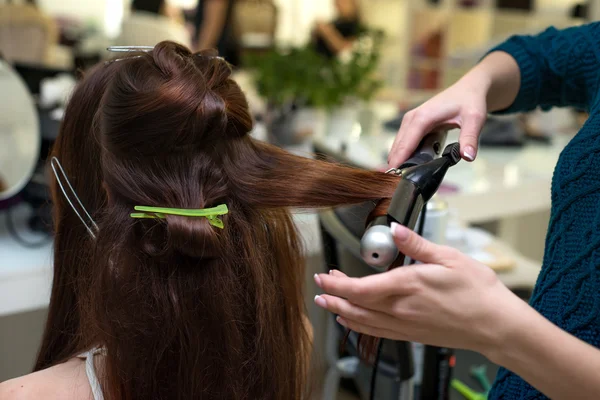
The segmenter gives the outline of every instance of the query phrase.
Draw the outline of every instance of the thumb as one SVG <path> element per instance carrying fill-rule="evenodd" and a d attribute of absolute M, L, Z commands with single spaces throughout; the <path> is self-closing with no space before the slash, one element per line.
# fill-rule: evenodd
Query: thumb
<path fill-rule="evenodd" d="M 424 263 L 445 265 L 454 257 L 450 254 L 453 250 L 452 248 L 435 244 L 423 238 L 413 231 L 397 223 L 392 223 L 391 228 L 392 234 L 397 247 L 400 252 L 414 260 Z"/>
<path fill-rule="evenodd" d="M 463 119 L 461 126 L 459 141 L 462 158 L 468 161 L 473 161 L 476 157 L 478 149 L 478 142 L 479 136 L 486 119 L 486 114 L 475 112 L 477 113 L 472 113 Z"/>

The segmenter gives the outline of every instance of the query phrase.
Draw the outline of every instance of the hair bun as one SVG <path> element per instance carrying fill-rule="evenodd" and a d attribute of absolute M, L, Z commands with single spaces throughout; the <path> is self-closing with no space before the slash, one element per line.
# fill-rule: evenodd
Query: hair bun
<path fill-rule="evenodd" d="M 168 239 L 168 245 L 173 249 L 184 255 L 197 258 L 208 259 L 216 258 L 220 256 L 222 248 L 220 234 L 220 229 L 213 227 L 206 218 L 176 216 L 170 215 L 166 218 L 167 223 Z"/>
<path fill-rule="evenodd" d="M 220 257 L 222 250 L 222 234 L 219 229 L 211 226 L 206 218 L 202 218 L 167 215 L 165 219 L 151 219 L 139 221 L 143 231 L 136 236 L 142 239 L 141 248 L 146 254 L 152 257 L 168 256 L 175 252 L 185 256 L 201 259 L 212 259 Z"/>
<path fill-rule="evenodd" d="M 241 89 L 231 78 L 231 66 L 213 51 L 205 51 L 194 54 L 184 46 L 171 42 L 161 42 L 156 45 L 152 51 L 114 63 L 115 73 L 111 83 L 103 98 L 99 118 L 103 144 L 106 149 L 120 158 L 129 159 L 132 155 L 154 157 L 159 153 L 172 153 L 179 149 L 213 149 L 215 141 L 244 136 L 252 129 L 252 122 L 247 102 Z"/>

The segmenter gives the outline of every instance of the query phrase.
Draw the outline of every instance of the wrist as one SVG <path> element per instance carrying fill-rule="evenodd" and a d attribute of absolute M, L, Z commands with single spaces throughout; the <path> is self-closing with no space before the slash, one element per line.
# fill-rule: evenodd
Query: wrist
<path fill-rule="evenodd" d="M 530 324 L 537 319 L 537 312 L 503 285 L 502 289 L 507 293 L 496 298 L 494 302 L 494 309 L 490 314 L 490 319 L 489 323 L 485 324 L 483 336 L 485 338 L 482 352 L 481 353 L 491 361 L 499 365 L 505 366 L 505 359 L 512 353 L 518 350 L 523 335 L 527 333 Z"/>
<path fill-rule="evenodd" d="M 487 69 L 484 64 L 478 64 L 466 74 L 461 78 L 460 82 L 481 93 L 486 98 L 493 84 L 493 78 L 491 73 Z"/>

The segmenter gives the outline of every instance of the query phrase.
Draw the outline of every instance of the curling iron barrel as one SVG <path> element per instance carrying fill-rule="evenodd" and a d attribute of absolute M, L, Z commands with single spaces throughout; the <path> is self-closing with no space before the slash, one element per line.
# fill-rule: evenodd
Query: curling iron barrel
<path fill-rule="evenodd" d="M 455 165 L 460 159 L 459 143 L 452 143 L 445 148 L 441 157 L 437 158 L 446 137 L 446 133 L 434 132 L 424 138 L 416 152 L 399 170 L 391 170 L 402 177 L 391 200 L 387 215 L 376 218 L 370 225 L 361 239 L 361 256 L 366 263 L 379 270 L 385 270 L 397 260 L 399 253 L 392 236 L 390 226 L 393 221 L 413 230 L 420 213 L 426 203 L 437 191 L 449 167 Z M 401 266 L 406 260 L 399 260 Z"/>

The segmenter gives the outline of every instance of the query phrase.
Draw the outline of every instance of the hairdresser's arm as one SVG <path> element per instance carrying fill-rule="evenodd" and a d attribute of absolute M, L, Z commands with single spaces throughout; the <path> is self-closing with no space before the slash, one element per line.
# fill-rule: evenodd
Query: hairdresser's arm
<path fill-rule="evenodd" d="M 530 308 L 530 311 L 514 317 L 509 331 L 504 339 L 504 343 L 498 343 L 490 348 L 484 354 L 494 362 L 512 371 L 548 397 L 554 399 L 586 399 L 597 398 L 600 393 L 600 350 L 580 340 L 557 327 Z"/>
<path fill-rule="evenodd" d="M 316 297 L 315 303 L 340 316 L 339 322 L 352 330 L 378 337 L 416 342 L 445 347 L 462 348 L 480 352 L 494 362 L 516 373 L 547 396 L 554 399 L 597 398 L 600 391 L 600 351 L 562 330 L 547 320 L 503 285 L 492 270 L 454 249 L 429 242 L 402 226 L 395 225 L 393 229 L 396 243 L 401 252 L 426 264 L 409 266 L 362 278 L 350 278 L 339 272 L 315 275 L 315 281 L 327 294 Z"/>
<path fill-rule="evenodd" d="M 226 17 L 228 4 L 230 0 L 206 0 L 204 6 L 204 17 L 197 41 L 197 50 L 207 49 L 216 47 L 220 36 L 224 28 Z"/>
<path fill-rule="evenodd" d="M 340 34 L 333 24 L 320 22 L 316 26 L 316 33 L 322 38 L 329 49 L 335 54 L 337 54 L 346 49 L 352 46 L 355 39 L 353 38 L 346 38 Z"/>

